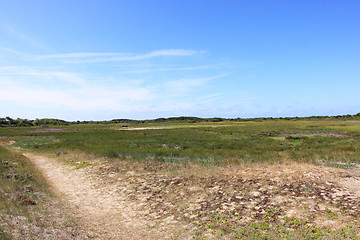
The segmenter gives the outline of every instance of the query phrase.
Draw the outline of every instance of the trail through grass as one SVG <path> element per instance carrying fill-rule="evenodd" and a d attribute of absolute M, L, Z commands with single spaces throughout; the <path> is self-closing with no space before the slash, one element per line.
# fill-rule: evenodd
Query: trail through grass
<path fill-rule="evenodd" d="M 65 210 L 65 206 L 51 193 L 48 185 L 39 170 L 35 168 L 29 160 L 21 154 L 12 152 L 0 146 L 0 239 L 31 239 L 62 238 L 85 237 L 78 228 L 70 213 Z"/>

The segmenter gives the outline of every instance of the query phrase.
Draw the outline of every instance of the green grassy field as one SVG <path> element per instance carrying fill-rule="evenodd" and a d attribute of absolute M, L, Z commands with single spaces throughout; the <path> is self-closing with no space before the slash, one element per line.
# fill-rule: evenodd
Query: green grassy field
<path fill-rule="evenodd" d="M 180 124 L 136 124 L 127 129 L 118 125 L 74 125 L 52 129 L 29 127 L 31 128 L 3 128 L 0 132 L 0 136 L 8 136 L 7 140 L 11 139 L 16 141 L 15 145 L 27 149 L 57 154 L 61 154 L 75 150 L 94 155 L 107 157 L 115 160 L 124 158 L 138 160 L 153 160 L 167 162 L 181 162 L 188 161 L 204 163 L 231 163 L 254 162 L 302 161 L 309 162 L 323 161 L 332 162 L 359 162 L 360 156 L 360 121 L 300 121 L 278 120 L 267 120 L 260 122 L 246 122 L 236 123 L 232 122 Z M 142 130 L 133 130 L 138 127 Z"/>

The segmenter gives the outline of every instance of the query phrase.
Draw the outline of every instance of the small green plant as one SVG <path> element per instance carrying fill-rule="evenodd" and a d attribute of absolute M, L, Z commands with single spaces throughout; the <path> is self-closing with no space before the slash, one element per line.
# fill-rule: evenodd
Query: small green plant
<path fill-rule="evenodd" d="M 204 223 L 200 220 L 192 222 L 197 226 L 200 227 L 204 226 Z"/>
<path fill-rule="evenodd" d="M 90 163 L 86 161 L 81 161 L 83 162 L 76 163 L 75 166 L 74 170 L 77 169 L 85 168 L 86 167 L 92 164 L 90 164 Z"/>
<path fill-rule="evenodd" d="M 265 230 L 269 230 L 270 229 L 270 225 L 267 224 L 263 222 L 258 222 L 260 223 L 250 223 L 250 226 L 255 229 Z"/>
<path fill-rule="evenodd" d="M 330 211 L 332 210 L 326 209 L 326 215 L 332 218 L 333 218 L 338 215 L 336 214 L 338 213 L 334 212 Z"/>
<path fill-rule="evenodd" d="M 297 217 L 291 216 L 293 217 L 284 217 L 285 223 L 287 225 L 291 227 L 295 227 L 295 228 L 306 225 L 307 223 L 307 221 L 305 220 L 301 220 L 301 221 L 296 218 Z"/>
<path fill-rule="evenodd" d="M 277 216 L 280 214 L 280 210 L 279 209 L 269 208 L 271 209 L 266 209 L 265 211 L 266 213 L 263 218 L 264 218 L 265 221 L 273 222 L 275 221 Z"/>
<path fill-rule="evenodd" d="M 240 233 L 235 233 L 234 236 L 236 239 L 242 239 L 243 237 L 244 236 Z"/>
<path fill-rule="evenodd" d="M 220 216 L 216 215 L 212 217 L 214 219 L 212 220 L 219 221 L 220 220 Z"/>

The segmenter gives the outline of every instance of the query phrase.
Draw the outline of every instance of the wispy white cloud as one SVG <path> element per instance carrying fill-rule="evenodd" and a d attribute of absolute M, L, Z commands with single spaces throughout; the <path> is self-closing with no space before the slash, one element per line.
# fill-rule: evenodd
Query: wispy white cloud
<path fill-rule="evenodd" d="M 222 93 L 216 93 L 214 94 L 208 95 L 199 97 L 198 99 L 201 103 L 206 104 L 212 103 L 216 101 L 220 101 L 220 100 L 224 99 L 224 97 Z"/>
<path fill-rule="evenodd" d="M 93 85 L 78 87 L 74 87 L 65 91 L 62 89 L 56 89 L 46 86 L 40 86 L 35 84 L 31 85 L 22 85 L 12 79 L 0 78 L 0 101 L 12 102 L 19 105 L 32 107 L 41 106 L 46 106 L 50 109 L 51 108 L 56 109 L 60 107 L 65 107 L 69 110 L 90 111 L 100 111 L 104 110 L 119 111 L 130 111 L 136 109 L 136 108 L 140 102 L 148 101 L 153 98 L 150 88 L 142 87 L 133 87 L 124 85 L 112 86 Z"/>
<path fill-rule="evenodd" d="M 129 70 L 124 72 L 127 73 L 131 73 L 136 74 L 143 73 L 158 72 L 175 71 L 188 71 L 199 70 L 208 69 L 211 67 L 209 66 L 196 66 L 194 67 L 167 67 L 159 68 L 153 67 L 149 69 L 143 69 Z"/>
<path fill-rule="evenodd" d="M 121 56 L 125 56 L 128 54 L 122 53 L 105 53 L 97 52 L 99 53 L 85 52 L 80 52 L 78 53 L 74 53 L 58 54 L 46 55 L 38 56 L 38 59 L 65 59 L 80 58 L 84 58 L 103 57 L 108 57 Z"/>
<path fill-rule="evenodd" d="M 186 114 L 190 109 L 194 109 L 197 105 L 206 103 L 222 96 L 220 93 L 203 97 L 202 101 L 195 102 L 188 98 L 180 99 L 176 99 L 176 96 L 186 95 L 188 91 L 192 88 L 200 86 L 211 80 L 223 77 L 226 74 L 204 78 L 190 79 L 184 79 L 168 82 L 164 88 L 176 88 L 177 94 L 175 97 L 160 85 L 156 84 L 150 85 L 133 85 L 126 82 L 119 82 L 108 85 L 97 82 L 93 82 L 86 78 L 75 73 L 69 72 L 57 72 L 51 71 L 30 69 L 13 66 L 14 67 L 0 68 L 0 101 L 4 101 L 33 109 L 40 108 L 48 109 L 50 114 L 55 113 L 57 109 L 65 109 L 70 112 L 101 112 L 105 111 L 114 112 L 120 112 L 128 114 L 137 113 L 152 112 L 162 114 L 167 112 L 175 114 L 180 113 Z M 44 84 L 48 81 L 53 79 L 57 82 L 64 82 L 69 83 L 67 88 L 57 88 L 52 84 Z M 32 79 L 38 79 L 36 82 Z"/>
<path fill-rule="evenodd" d="M 66 63 L 94 63 L 109 62 L 132 61 L 136 61 L 141 60 L 158 57 L 177 56 L 190 56 L 201 53 L 202 51 L 189 50 L 183 49 L 165 49 L 161 50 L 158 50 L 143 54 L 119 53 L 77 53 L 59 54 L 38 56 L 38 59 L 59 59 Z"/>
<path fill-rule="evenodd" d="M 222 95 L 222 93 L 213 93 L 215 94 L 207 95 L 199 97 L 200 100 L 206 100 L 216 98 Z"/>
<path fill-rule="evenodd" d="M 220 106 L 220 102 L 225 101 L 229 98 L 220 92 L 213 94 L 209 93 L 227 74 L 217 74 L 222 68 L 206 65 L 195 66 L 183 61 L 172 61 L 173 58 L 192 56 L 203 53 L 202 51 L 179 49 L 164 49 L 141 54 L 111 52 L 107 53 L 97 52 L 86 52 L 45 55 L 31 55 L 12 49 L 0 47 L 0 51 L 7 58 L 11 56 L 22 61 L 4 61 L 14 66 L 6 66 L 0 67 L 0 102 L 23 109 L 33 109 L 37 111 L 48 112 L 49 116 L 56 116 L 60 110 L 64 113 L 73 113 L 75 118 L 81 114 L 90 114 L 115 113 L 122 113 L 128 117 L 148 114 L 156 117 L 170 115 L 196 115 L 196 111 L 202 111 L 210 105 Z M 76 65 L 63 64 L 64 62 L 85 63 L 80 66 Z M 210 69 L 211 73 L 204 76 L 204 70 Z M 174 74 L 166 74 L 167 71 L 179 71 Z M 92 65 L 91 63 L 100 63 L 107 62 L 107 64 Z M 147 73 L 138 75 L 138 73 Z M 198 77 L 189 77 L 194 75 Z"/>
<path fill-rule="evenodd" d="M 165 49 L 153 51 L 148 53 L 140 54 L 130 53 L 108 52 L 83 52 L 69 53 L 59 54 L 39 55 L 31 54 L 23 52 L 13 49 L 5 47 L 0 47 L 0 51 L 5 52 L 9 54 L 15 54 L 19 56 L 24 60 L 31 62 L 38 61 L 36 62 L 47 60 L 56 60 L 65 63 L 92 63 L 115 62 L 124 62 L 128 61 L 131 62 L 143 60 L 152 58 L 161 57 L 179 57 L 192 56 L 198 54 L 204 53 L 204 51 L 189 50 L 183 49 Z M 156 66 L 167 66 L 169 65 L 158 65 Z"/>
<path fill-rule="evenodd" d="M 172 81 L 167 82 L 165 85 L 165 87 L 173 92 L 182 93 L 187 92 L 193 89 L 194 88 L 204 85 L 205 83 L 209 81 L 227 76 L 229 74 L 220 74 L 222 75 L 211 76 L 213 77 L 198 78 L 180 79 Z"/>
<path fill-rule="evenodd" d="M 80 85 L 86 85 L 87 81 L 75 73 L 69 72 L 54 71 L 44 70 L 38 70 L 31 67 L 15 66 L 8 66 L 6 67 L 0 67 L 0 74 L 4 76 L 14 76 L 13 80 L 20 81 L 24 83 L 26 82 L 33 83 L 31 84 L 42 82 L 42 81 L 47 83 L 52 82 L 66 82 L 75 84 Z M 1 77 L 0 80 L 1 82 Z"/>
<path fill-rule="evenodd" d="M 14 49 L 4 47 L 0 47 L 0 51 L 7 52 L 13 54 L 24 55 L 26 54 L 22 52 Z"/>
<path fill-rule="evenodd" d="M 35 38 L 37 37 L 27 35 L 16 27 L 8 24 L 2 23 L 1 22 L 0 27 L 13 36 L 36 47 L 45 48 L 44 44 L 40 41 Z"/>
<path fill-rule="evenodd" d="M 33 62 L 36 57 L 36 56 L 14 49 L 0 46 L 0 60 L 2 60 L 2 64 L 4 64 L 12 62 L 16 62 L 16 64 L 20 64 L 19 63 L 24 61 L 27 62 Z"/>

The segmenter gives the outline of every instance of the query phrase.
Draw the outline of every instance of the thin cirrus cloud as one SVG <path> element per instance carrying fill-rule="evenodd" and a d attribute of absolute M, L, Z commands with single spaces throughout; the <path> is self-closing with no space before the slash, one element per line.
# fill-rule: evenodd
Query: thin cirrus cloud
<path fill-rule="evenodd" d="M 158 50 L 143 54 L 116 53 L 92 53 L 88 52 L 78 53 L 58 54 L 38 56 L 37 58 L 38 60 L 47 59 L 58 59 L 65 63 L 96 63 L 107 62 L 130 61 L 135 61 L 142 60 L 159 57 L 178 56 L 191 56 L 202 53 L 203 51 L 190 50 L 182 49 L 164 49 L 162 50 Z"/>
<path fill-rule="evenodd" d="M 0 47 L 0 51 L 6 52 L 11 54 L 24 55 L 26 54 L 22 52 L 17 50 L 5 47 Z"/>
<path fill-rule="evenodd" d="M 140 102 L 149 101 L 153 98 L 150 88 L 141 86 L 135 87 L 125 83 L 119 83 L 111 86 L 92 81 L 76 73 L 71 72 L 51 71 L 35 69 L 30 67 L 12 66 L 0 68 L 0 100 L 15 103 L 19 105 L 31 107 L 47 106 L 55 109 L 61 106 L 71 110 L 95 110 L 108 109 L 114 111 L 127 111 Z"/>
<path fill-rule="evenodd" d="M 204 96 L 202 96 L 198 98 L 200 102 L 208 104 L 209 103 L 210 103 L 224 99 L 224 97 L 222 93 L 217 93 L 213 94 Z"/>
<path fill-rule="evenodd" d="M 191 71 L 208 69 L 211 67 L 209 66 L 204 66 L 186 67 L 163 67 L 157 68 L 156 66 L 147 69 L 143 69 L 129 70 L 123 72 L 126 73 L 134 74 L 145 73 L 150 73 L 159 72 L 176 71 Z"/>
<path fill-rule="evenodd" d="M 199 78 L 182 79 L 171 81 L 170 81 L 165 84 L 166 88 L 177 92 L 178 93 L 185 93 L 190 91 L 195 88 L 203 85 L 212 80 L 218 79 L 224 77 L 228 75 L 229 74 L 223 74 L 214 76 L 209 77 Z"/>
<path fill-rule="evenodd" d="M 5 23 L 0 23 L 0 28 L 10 35 L 11 35 L 18 39 L 22 40 L 22 41 L 34 46 L 42 48 L 46 48 L 42 42 L 35 37 L 24 33 L 23 31 L 19 30 L 19 28 L 9 24 Z"/>
<path fill-rule="evenodd" d="M 58 60 L 65 63 L 91 63 L 112 62 L 135 61 L 143 60 L 152 58 L 161 57 L 182 57 L 191 56 L 199 54 L 206 52 L 188 49 L 165 49 L 152 51 L 148 53 L 139 54 L 133 53 L 106 52 L 79 52 L 58 54 L 40 55 L 33 54 L 27 53 L 10 48 L 4 47 L 0 47 L 0 51 L 8 54 L 20 56 L 24 60 L 31 61 L 54 60 Z"/>
<path fill-rule="evenodd" d="M 227 74 L 209 75 L 201 77 L 205 69 L 213 69 L 212 66 L 203 64 L 199 66 L 192 66 L 187 62 L 172 61 L 176 58 L 189 57 L 203 53 L 203 51 L 180 49 L 167 49 L 151 51 L 147 53 L 137 54 L 133 53 L 99 52 L 86 52 L 45 55 L 38 54 L 34 55 L 7 48 L 0 48 L 1 52 L 18 60 L 11 65 L 0 67 L 0 101 L 36 111 L 48 111 L 49 115 L 55 114 L 60 110 L 77 114 L 86 114 L 106 111 L 110 113 L 119 112 L 126 114 L 138 113 L 139 115 L 153 112 L 162 115 L 184 113 L 201 105 L 218 100 L 223 96 L 214 95 L 200 101 L 189 93 L 197 92 L 197 96 L 205 94 L 202 89 L 208 84 L 217 84 L 214 80 L 224 78 Z M 116 71 L 97 72 L 97 68 L 93 68 L 92 63 L 102 63 L 106 63 L 106 69 L 112 69 Z M 165 71 L 182 71 L 178 80 L 169 74 L 164 80 Z M 79 69 L 65 63 L 84 63 Z M 140 77 L 137 73 L 147 73 Z M 199 77 L 190 77 L 195 73 Z M 140 80 L 134 85 L 133 80 Z M 126 69 L 118 67 L 126 65 Z M 140 60 L 149 60 L 144 63 Z"/>
<path fill-rule="evenodd" d="M 38 70 L 31 67 L 15 66 L 10 66 L 6 67 L 0 67 L 0 75 L 8 77 L 8 82 L 15 82 L 24 84 L 29 83 L 33 85 L 42 82 L 45 84 L 48 83 L 58 82 L 63 83 L 69 83 L 79 85 L 85 85 L 89 82 L 84 79 L 77 74 L 72 72 L 50 71 L 42 70 Z M 0 82 L 1 84 L 1 77 Z"/>
<path fill-rule="evenodd" d="M 62 106 L 67 108 L 70 110 L 98 110 L 107 109 L 115 111 L 127 111 L 135 107 L 137 102 L 148 101 L 152 99 L 151 90 L 147 88 L 141 87 L 136 88 L 127 86 L 106 87 L 104 86 L 91 86 L 80 88 L 74 88 L 67 91 L 38 86 L 20 86 L 14 83 L 10 83 L 6 84 L 6 79 L 0 79 L 0 100 L 15 102 L 21 105 L 32 106 L 30 107 L 37 106 L 58 107 Z"/>

